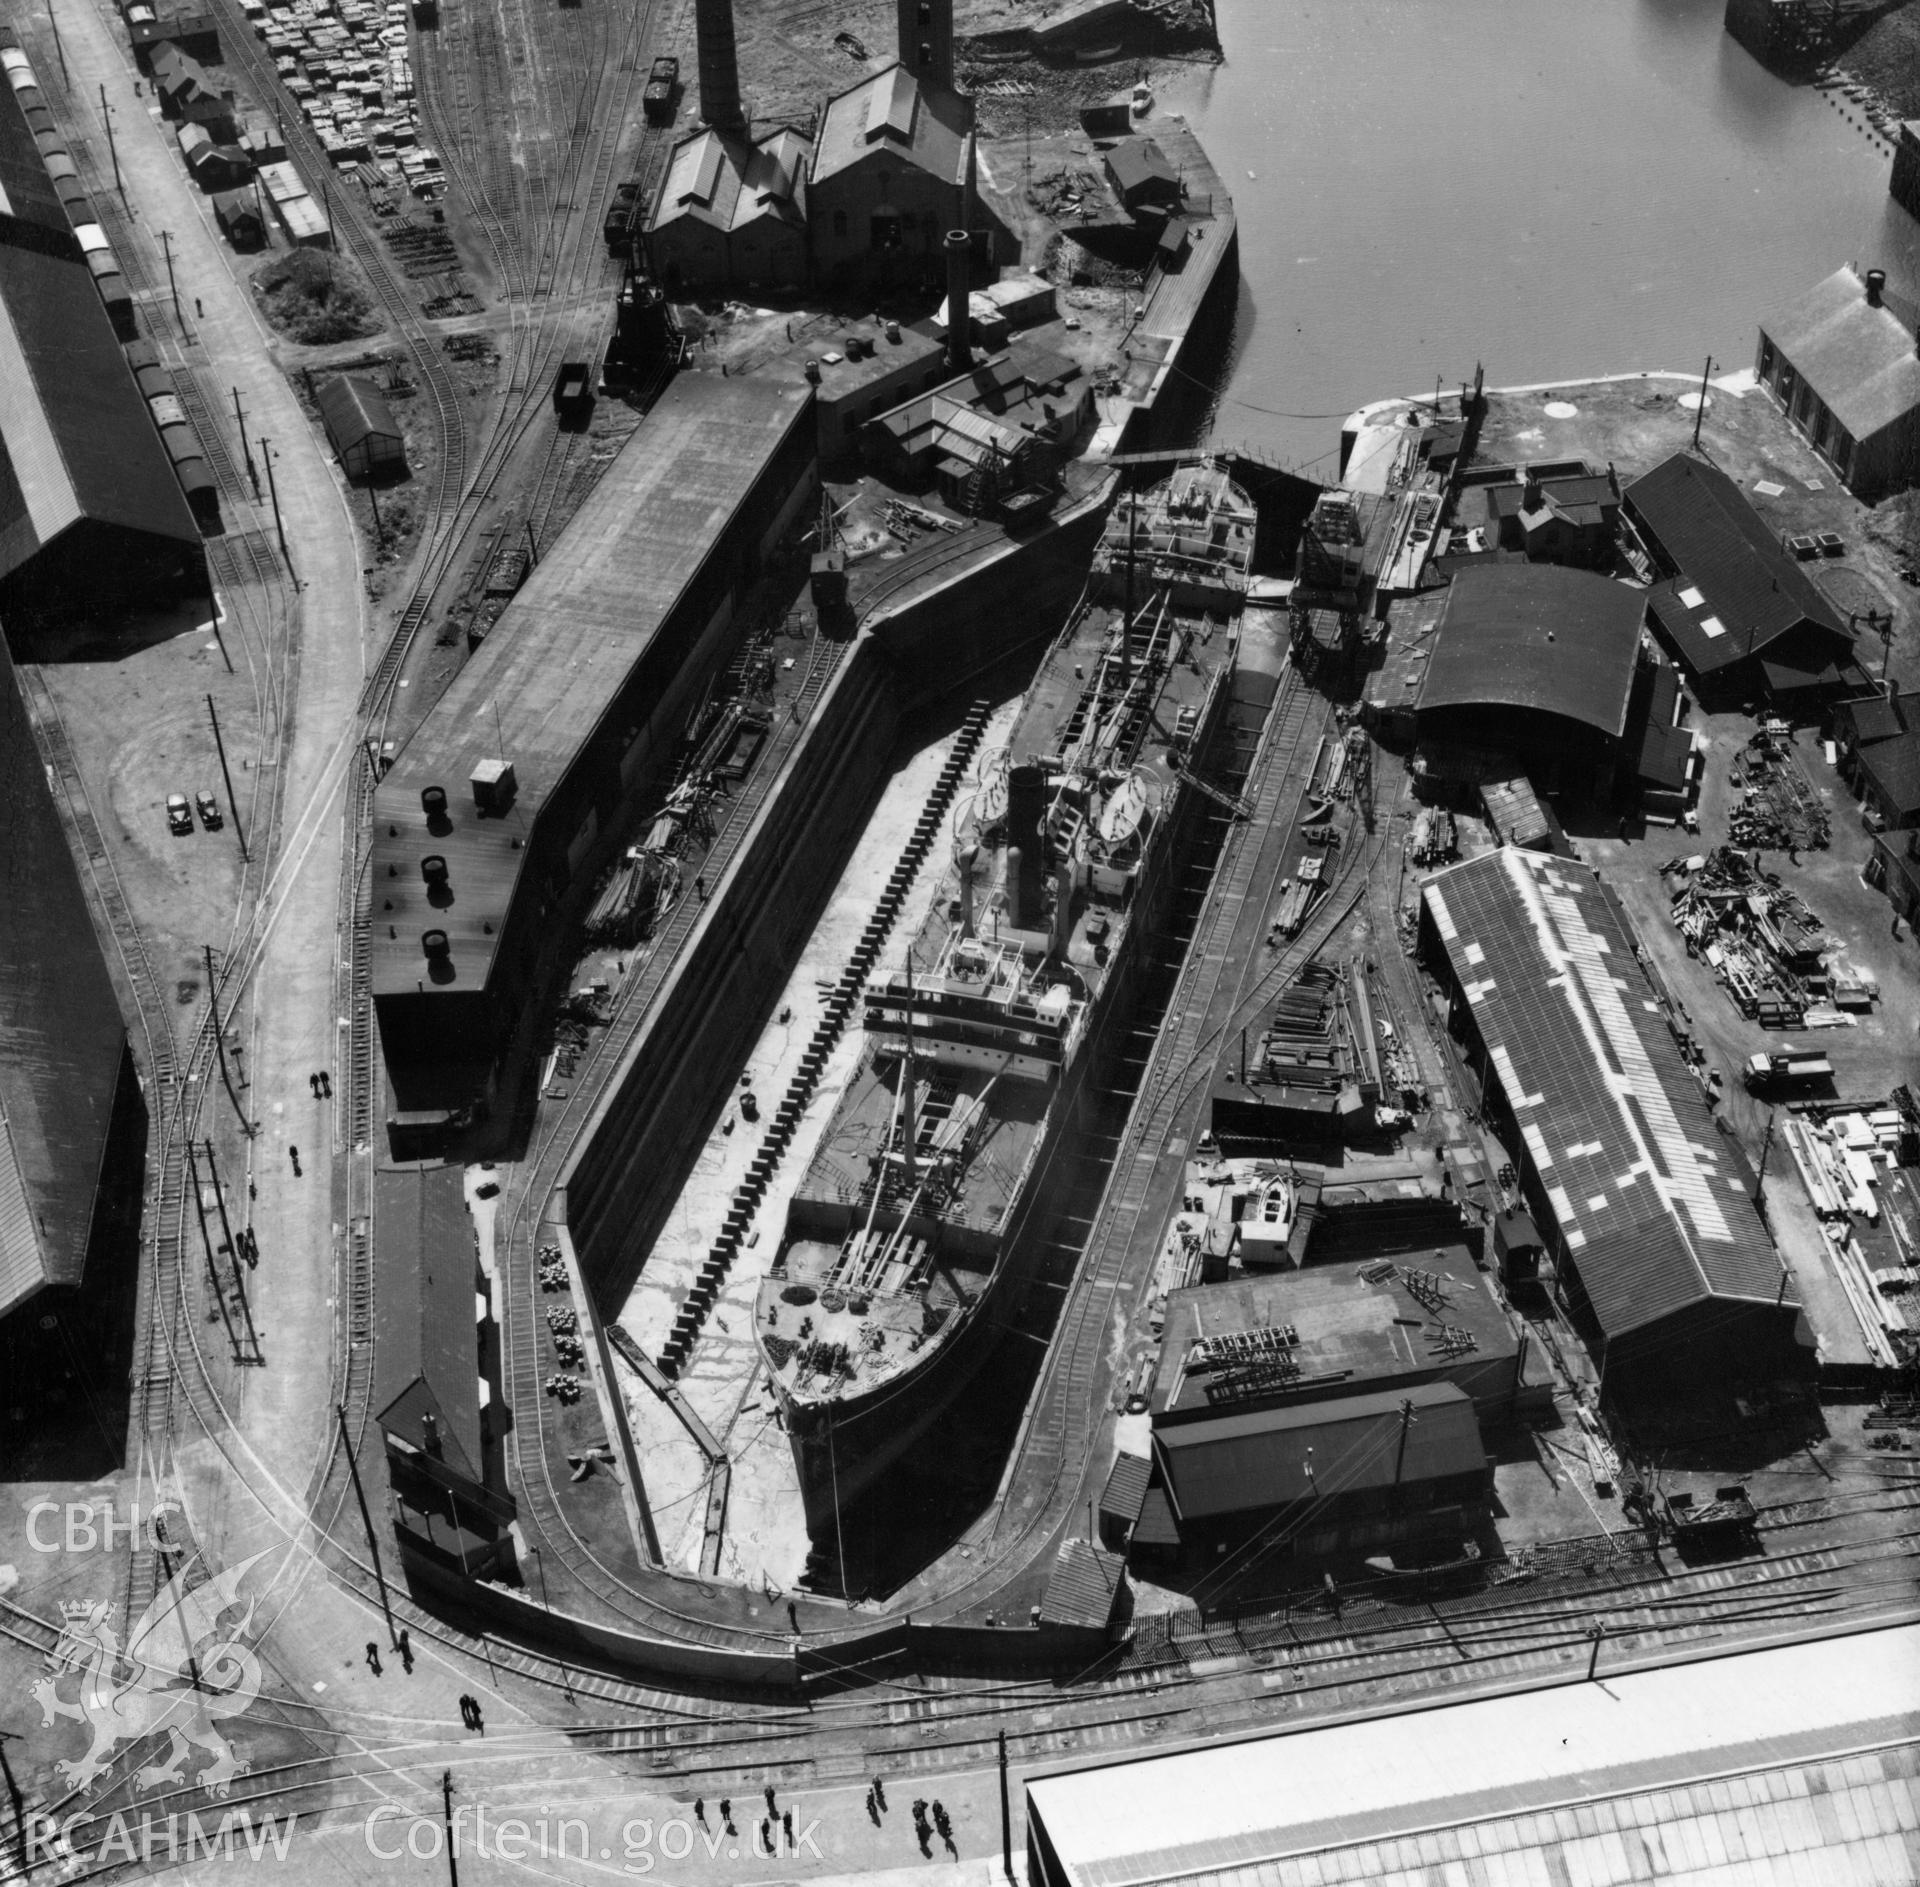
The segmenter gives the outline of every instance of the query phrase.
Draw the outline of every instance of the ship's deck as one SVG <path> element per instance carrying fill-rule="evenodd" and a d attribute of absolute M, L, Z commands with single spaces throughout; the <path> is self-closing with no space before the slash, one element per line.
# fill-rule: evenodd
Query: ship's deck
<path fill-rule="evenodd" d="M 875 1039 L 868 1046 L 793 1201 L 786 1250 L 759 1294 L 756 1327 L 776 1379 L 796 1401 L 830 1401 L 866 1392 L 915 1365 L 958 1306 L 986 1289 L 1065 1073 L 1039 1078 L 1012 1073 L 1012 1058 L 990 1043 L 976 1050 L 921 1036 L 912 1062 L 915 1165 L 901 1161 L 903 1038 Z M 1085 739 L 1148 784 L 1149 819 L 1167 817 L 1179 784 L 1176 760 L 1229 657 L 1227 621 L 1176 615 L 1149 599 L 1137 614 L 1131 665 L 1136 678 L 1151 675 L 1124 733 L 1115 639 L 1121 613 L 1105 607 L 1084 611 L 1043 665 L 1011 731 L 1006 760 L 1056 762 Z M 1026 956 L 1035 992 L 1064 990 L 1074 1007 L 1059 1068 L 1068 1070 L 1084 1036 L 1086 1014 L 1129 941 L 1131 880 L 1117 894 L 1093 880 L 1074 897 L 1062 948 L 1042 930 L 1008 925 L 1008 847 L 994 832 L 1006 798 L 993 790 L 991 759 L 987 779 L 960 825 L 960 846 L 979 846 L 964 883 L 958 859 L 947 869 L 909 952 L 910 973 L 922 1002 L 931 994 L 965 913 L 984 946 Z M 1104 660 L 1109 666 L 1104 733 L 1083 704 Z M 956 1148 L 936 1192 L 933 1183 L 942 1148 Z"/>

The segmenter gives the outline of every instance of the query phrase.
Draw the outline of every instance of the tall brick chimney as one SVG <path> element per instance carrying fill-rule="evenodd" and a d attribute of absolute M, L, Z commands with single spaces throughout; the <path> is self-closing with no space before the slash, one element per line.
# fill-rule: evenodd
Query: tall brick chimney
<path fill-rule="evenodd" d="M 922 81 L 952 91 L 954 83 L 952 0 L 896 0 L 898 29 L 898 54 L 901 64 Z"/>
<path fill-rule="evenodd" d="M 741 101 L 731 0 L 696 0 L 696 34 L 701 115 L 706 123 L 724 132 L 743 133 L 746 127 Z"/>
<path fill-rule="evenodd" d="M 966 230 L 952 230 L 945 237 L 948 330 L 947 354 L 949 372 L 957 375 L 964 372 L 972 365 L 970 302 L 970 262 L 971 240 Z"/>

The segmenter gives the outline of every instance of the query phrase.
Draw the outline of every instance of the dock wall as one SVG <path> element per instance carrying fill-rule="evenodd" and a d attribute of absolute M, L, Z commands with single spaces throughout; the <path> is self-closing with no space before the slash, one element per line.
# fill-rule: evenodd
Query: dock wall
<path fill-rule="evenodd" d="M 828 686 L 731 869 L 711 890 L 708 911 L 627 1052 L 627 1068 L 563 1178 L 571 1236 L 597 1316 L 618 1315 L 701 1146 L 872 809 L 894 747 L 901 714 L 900 690 L 891 667 L 872 644 L 862 642 Z"/>

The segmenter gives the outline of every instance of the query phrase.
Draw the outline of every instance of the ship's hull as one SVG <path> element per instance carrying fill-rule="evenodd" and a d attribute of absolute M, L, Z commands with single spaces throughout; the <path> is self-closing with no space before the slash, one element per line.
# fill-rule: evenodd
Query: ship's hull
<path fill-rule="evenodd" d="M 1040 1140 L 1017 1197 L 1008 1209 L 987 1283 L 975 1302 L 913 1369 L 867 1391 L 824 1402 L 785 1400 L 782 1412 L 797 1462 L 809 1531 L 830 1538 L 835 1514 L 854 1504 L 933 1428 L 988 1360 L 999 1338 L 1018 1319 L 1061 1202 L 1061 1189 L 1131 1023 L 1153 936 L 1163 928 L 1179 879 L 1179 860 L 1192 838 L 1203 796 L 1183 785 L 1144 859 L 1121 949 L 1100 983 L 1080 1050 L 1064 1070 Z M 1191 752 L 1203 766 L 1226 714 L 1232 671 L 1225 663 L 1213 683 Z"/>

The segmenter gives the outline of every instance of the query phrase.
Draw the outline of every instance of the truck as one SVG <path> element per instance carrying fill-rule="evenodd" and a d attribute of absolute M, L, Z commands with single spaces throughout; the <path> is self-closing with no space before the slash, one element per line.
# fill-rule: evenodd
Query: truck
<path fill-rule="evenodd" d="M 662 56 L 653 61 L 643 93 L 643 106 L 647 122 L 658 125 L 671 123 L 674 116 L 674 102 L 679 73 L 679 62 L 676 57 Z"/>
<path fill-rule="evenodd" d="M 1750 1056 L 1744 1066 L 1744 1080 L 1749 1091 L 1757 1093 L 1800 1086 L 1832 1078 L 1833 1072 L 1831 1062 L 1823 1053 L 1809 1050 L 1759 1053 Z"/>

